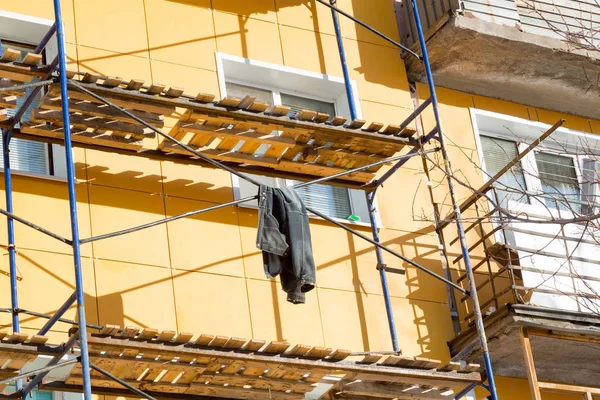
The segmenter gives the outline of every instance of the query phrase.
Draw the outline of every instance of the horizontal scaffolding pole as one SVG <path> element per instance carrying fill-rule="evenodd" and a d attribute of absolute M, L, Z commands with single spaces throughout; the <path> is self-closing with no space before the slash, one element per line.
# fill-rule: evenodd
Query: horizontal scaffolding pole
<path fill-rule="evenodd" d="M 212 211 L 231 206 L 240 204 L 257 199 L 259 195 L 256 195 L 229 202 L 201 209 L 184 213 L 138 226 L 114 232 L 83 239 L 79 242 L 82 244 L 114 237 L 146 229 L 166 223 L 200 214 L 205 212 Z M 312 181 L 300 183 L 292 186 L 295 189 L 324 182 L 349 174 L 357 172 L 390 162 L 412 157 L 420 154 L 413 153 L 399 156 L 376 162 L 328 176 L 316 179 Z M 440 149 L 430 149 L 421 153 L 430 153 Z"/>
<path fill-rule="evenodd" d="M 92 237 L 80 240 L 80 243 L 83 244 L 91 242 L 110 238 L 150 228 L 158 225 L 170 222 L 180 219 L 223 208 L 257 199 L 258 195 L 243 198 L 238 200 L 209 207 L 193 211 L 188 212 L 171 217 L 155 221 L 135 227 L 123 230 L 105 234 Z"/>
<path fill-rule="evenodd" d="M 72 245 L 72 241 L 50 231 L 37 225 L 18 216 L 3 209 L 0 209 L 0 214 L 4 215 L 25 225 L 40 232 L 45 234 L 58 240 L 68 245 Z"/>
<path fill-rule="evenodd" d="M 368 186 L 375 188 L 382 186 L 384 182 L 388 179 L 401 167 L 410 160 L 408 158 L 399 161 L 383 175 L 375 181 L 371 182 Z M 421 143 L 421 147 L 435 137 L 438 131 L 437 127 L 434 127 L 428 134 L 424 136 L 420 139 Z M 418 147 L 413 147 L 407 155 L 413 156 L 419 154 L 419 155 L 428 153 L 425 151 L 418 151 L 421 149 Z M 436 148 L 436 152 L 440 150 L 439 148 Z"/>
<path fill-rule="evenodd" d="M 435 152 L 441 150 L 438 148 L 422 151 L 418 151 L 415 147 L 415 152 L 410 152 L 407 154 L 389 158 L 359 167 L 340 172 L 335 174 L 320 178 L 307 182 L 300 183 L 293 186 L 295 189 L 308 186 L 314 184 L 322 183 L 342 176 L 362 171 L 369 168 L 385 164 L 396 161 L 409 159 L 415 156 Z"/>
<path fill-rule="evenodd" d="M 69 338 L 68 342 L 63 346 L 61 353 L 57 355 L 50 360 L 46 366 L 46 368 L 50 368 L 35 375 L 32 380 L 28 383 L 26 387 L 22 389 L 21 394 L 23 399 L 26 399 L 27 395 L 40 383 L 48 373 L 51 369 L 57 368 L 56 366 L 60 364 L 61 359 L 74 347 L 78 340 L 79 336 L 79 331 Z M 67 361 L 76 363 L 81 361 L 79 357 L 73 360 Z"/>
<path fill-rule="evenodd" d="M 330 4 L 326 1 L 322 0 L 315 0 L 323 5 L 353 21 L 359 25 L 373 33 L 381 38 L 420 60 L 423 58 L 421 56 L 400 43 L 392 39 L 363 22 L 349 14 Z"/>
<path fill-rule="evenodd" d="M 49 80 L 44 80 L 35 82 L 25 83 L 17 85 L 12 86 L 2 87 L 0 88 L 0 92 L 11 91 L 39 87 L 44 86 L 55 83 L 57 81 L 54 79 L 47 79 Z"/>
<path fill-rule="evenodd" d="M 34 316 L 41 318 L 50 319 L 54 316 L 20 308 L 16 310 L 9 308 L 0 308 L 0 312 L 7 313 L 11 313 L 16 312 L 20 314 L 24 314 Z M 63 318 L 59 318 L 57 322 L 69 323 L 67 324 L 78 325 L 78 322 L 74 320 Z M 87 323 L 86 326 L 89 328 L 100 330 L 104 327 L 101 326 Z"/>
<path fill-rule="evenodd" d="M 169 135 L 128 111 L 120 107 L 99 95 L 83 87 L 71 80 L 67 82 L 75 88 L 80 91 L 87 94 L 92 97 L 130 117 L 133 120 L 139 123 L 168 140 L 172 142 L 196 156 L 211 164 L 243 179 L 260 187 L 260 182 L 243 173 L 237 171 L 232 168 L 217 161 L 195 150 L 194 149 Z"/>
<path fill-rule="evenodd" d="M 48 365 L 44 367 L 17 375 L 0 381 L 0 386 L 12 383 L 20 379 L 21 379 L 37 375 L 42 373 L 51 371 L 54 369 L 70 365 L 73 365 L 79 362 L 77 358 L 65 361 L 64 362 L 52 365 Z"/>
<path fill-rule="evenodd" d="M 111 379 L 120 384 L 134 393 L 140 396 L 149 400 L 157 400 L 153 397 L 138 389 L 117 377 L 106 371 L 91 363 L 90 364 L 90 368 Z"/>
<path fill-rule="evenodd" d="M 385 246 L 366 236 L 361 233 L 354 230 L 337 221 L 322 213 L 307 206 L 308 211 L 349 232 L 357 236 L 379 248 L 393 255 L 420 270 L 443 282 L 464 294 L 470 295 L 470 292 L 455 284 L 449 280 L 435 273 L 393 250 L 392 250 Z"/>
<path fill-rule="evenodd" d="M 145 126 L 166 139 L 171 141 L 184 149 L 215 166 L 223 169 L 258 186 L 261 184 L 253 179 L 203 154 L 198 152 L 143 120 L 130 112 L 120 107 L 99 95 L 85 88 L 70 80 L 69 84 L 78 90 L 121 112 L 137 122 Z M 468 291 L 429 270 L 406 257 L 384 246 L 362 234 L 353 230 L 315 210 L 306 208 L 311 212 L 352 233 L 372 244 L 403 260 L 409 264 L 438 279 L 453 287 L 463 293 L 469 295 Z M 398 157 L 405 158 L 409 158 L 419 153 L 415 147 L 409 154 Z M 343 173 L 346 174 L 351 173 L 349 169 Z M 156 223 L 164 223 L 161 221 L 156 221 Z M 332 179 L 331 177 L 325 177 Z"/>

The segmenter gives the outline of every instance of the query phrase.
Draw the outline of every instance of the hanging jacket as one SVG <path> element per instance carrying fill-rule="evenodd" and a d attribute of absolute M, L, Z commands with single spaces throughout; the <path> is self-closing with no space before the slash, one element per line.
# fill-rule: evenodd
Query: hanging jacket
<path fill-rule="evenodd" d="M 287 294 L 287 301 L 297 304 L 305 302 L 305 293 L 313 289 L 316 281 L 316 275 L 312 249 L 308 215 L 304 203 L 295 190 L 291 188 L 275 188 L 260 184 L 259 191 L 259 218 L 257 236 L 257 247 L 263 251 L 264 270 L 268 278 L 273 278 L 280 275 L 282 288 Z"/>

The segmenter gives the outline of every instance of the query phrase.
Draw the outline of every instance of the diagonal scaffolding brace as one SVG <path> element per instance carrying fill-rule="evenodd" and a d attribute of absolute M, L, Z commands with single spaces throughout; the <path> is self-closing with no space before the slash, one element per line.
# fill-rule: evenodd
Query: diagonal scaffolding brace
<path fill-rule="evenodd" d="M 37 385 L 48 372 L 55 368 L 81 362 L 85 400 L 91 400 L 90 368 L 121 384 L 135 393 L 150 400 L 155 399 L 89 362 L 86 327 L 100 328 L 86 323 L 85 316 L 82 274 L 79 245 L 122 235 L 206 212 L 255 200 L 258 196 L 251 196 L 231 202 L 185 213 L 127 229 L 84 239 L 79 239 L 75 192 L 75 177 L 69 116 L 68 85 L 115 109 L 204 161 L 258 186 L 259 182 L 251 177 L 197 151 L 108 100 L 67 78 L 64 32 L 59 0 L 54 0 L 55 22 L 34 51 L 39 55 L 55 34 L 58 45 L 58 56 L 50 65 L 48 74 L 43 80 L 11 87 L 12 90 L 33 88 L 14 117 L 9 120 L 10 127 L 2 130 L 7 210 L 0 211 L 8 219 L 12 309 L 0 309 L 13 313 L 13 330 L 19 332 L 18 314 L 22 313 L 40 316 L 49 319 L 39 333 L 44 334 L 58 321 L 78 324 L 78 335 L 71 338 L 60 357 L 56 356 L 46 367 L 11 378 L 17 381 L 25 377 L 36 376 L 20 393 L 24 397 Z M 412 112 L 400 126 L 401 132 L 431 104 L 437 125 L 428 134 L 420 138 L 420 145 L 413 148 L 406 154 L 295 185 L 295 189 L 324 182 L 393 161 L 397 162 L 383 176 L 365 187 L 373 235 L 372 239 L 317 210 L 307 207 L 308 211 L 366 241 L 375 246 L 385 299 L 394 353 L 400 353 L 387 285 L 386 268 L 382 258 L 382 250 L 445 283 L 448 287 L 470 296 L 473 303 L 492 399 L 497 400 L 495 384 L 479 307 L 463 228 L 460 219 L 460 209 L 456 203 L 450 168 L 439 115 L 437 99 L 416 0 L 411 0 L 422 56 L 335 6 L 335 0 L 315 0 L 330 9 L 336 22 L 338 14 L 344 16 L 424 63 L 431 96 Z M 422 155 L 441 150 L 456 218 L 458 232 L 471 285 L 470 290 L 466 290 L 379 242 L 374 203 L 376 190 L 380 186 L 412 157 Z M 12 188 L 10 177 L 9 145 L 12 132 L 43 87 L 60 81 L 69 197 L 72 239 L 67 239 L 15 215 L 12 209 Z M 13 220 L 15 220 L 73 247 L 75 278 L 75 291 L 53 316 L 34 312 L 18 308 Z M 353 118 L 356 114 L 343 48 L 340 30 L 335 29 L 346 83 L 348 100 Z M 80 341 L 81 355 L 77 359 L 59 362 L 63 355 L 72 347 L 76 340 Z M 76 301 L 78 312 L 78 321 L 63 319 L 64 312 Z M 433 139 L 439 143 L 439 147 L 427 150 L 422 147 Z M 57 67 L 59 72 L 57 77 L 53 74 Z"/>
<path fill-rule="evenodd" d="M 166 139 L 171 141 L 193 154 L 220 168 L 222 168 L 260 187 L 260 183 L 244 174 L 234 170 L 227 166 L 200 153 L 157 128 L 119 106 L 83 87 L 72 81 L 70 81 L 71 86 L 91 96 L 109 106 L 119 111 L 155 132 Z M 399 258 L 413 266 L 433 276 L 439 280 L 461 292 L 468 295 L 469 292 L 439 275 L 418 264 L 406 257 L 369 238 L 361 233 L 354 230 L 323 214 L 318 211 L 307 207 L 308 211 L 344 229 L 378 247 Z M 323 182 L 331 177 L 318 178 L 318 182 Z M 306 183 L 297 185 L 297 187 L 303 187 L 314 182 L 308 182 Z M 343 175 L 351 172 L 352 170 L 342 172 L 338 175 Z M 406 158 L 407 155 L 398 157 Z M 378 163 L 388 162 L 385 160 Z M 416 152 L 410 156 L 416 155 Z"/>

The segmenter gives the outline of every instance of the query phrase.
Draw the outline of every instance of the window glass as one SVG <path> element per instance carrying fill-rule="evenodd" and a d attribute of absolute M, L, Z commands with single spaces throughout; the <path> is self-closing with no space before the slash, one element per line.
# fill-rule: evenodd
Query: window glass
<path fill-rule="evenodd" d="M 321 212 L 330 217 L 341 219 L 347 219 L 352 213 L 352 209 L 348 189 L 340 187 L 336 187 L 328 185 L 314 184 L 297 189 L 298 193 L 307 206 Z"/>
<path fill-rule="evenodd" d="M 236 97 L 242 99 L 248 95 L 256 97 L 256 101 L 268 104 L 273 107 L 273 96 L 271 91 L 257 88 L 249 86 L 226 82 L 226 86 L 227 96 L 232 97 Z"/>
<path fill-rule="evenodd" d="M 597 160 L 584 159 L 582 162 L 582 214 L 594 214 L 594 208 L 598 202 L 598 187 L 600 174 L 599 173 L 600 164 Z"/>
<path fill-rule="evenodd" d="M 580 195 L 580 187 L 578 181 L 577 174 L 573 158 L 559 155 L 540 152 L 536 154 L 536 162 L 542 187 L 543 193 L 552 197 L 545 199 L 546 205 L 551 208 L 556 208 L 558 201 L 558 208 L 566 210 L 571 209 L 576 212 L 581 212 Z"/>
<path fill-rule="evenodd" d="M 367 207 L 353 207 L 349 190 L 345 188 L 332 186 L 324 184 L 314 184 L 298 189 L 298 193 L 306 205 L 330 217 L 340 219 L 347 219 L 355 212 L 362 222 L 368 221 L 368 215 L 360 215 L 358 209 L 363 210 Z M 290 107 L 290 115 L 295 115 L 295 113 L 303 109 L 315 111 L 335 116 L 335 107 L 333 103 L 299 96 L 280 93 L 281 105 Z M 258 101 L 274 105 L 273 93 L 267 90 L 244 85 L 226 82 L 227 96 L 242 98 L 248 95 L 255 96 Z M 262 183 L 277 187 L 292 185 L 298 182 L 266 177 L 252 176 Z M 256 187 L 240 178 L 239 183 L 240 198 L 256 194 Z M 254 154 L 259 157 L 268 149 L 270 145 L 261 145 Z M 358 196 L 360 202 L 366 202 L 363 197 Z M 238 144 L 234 150 L 237 151 L 242 145 Z M 256 206 L 256 202 L 251 202 L 252 204 Z"/>
<path fill-rule="evenodd" d="M 15 170 L 40 174 L 49 174 L 48 144 L 41 142 L 12 138 L 9 146 L 10 154 L 11 168 Z M 2 41 L 2 51 L 8 48 L 20 51 L 23 58 L 29 52 L 33 51 L 33 48 L 9 42 Z M 21 121 L 26 121 L 30 119 L 32 109 L 39 106 L 41 95 L 38 95 L 23 116 Z M 8 110 L 8 115 L 13 116 L 18 108 L 23 104 L 26 96 L 16 98 L 17 108 Z M 0 169 L 3 165 L 3 151 L 0 151 Z M 32 92 L 33 88 L 26 89 L 26 95 Z M 36 77 L 34 81 L 40 79 Z"/>
<path fill-rule="evenodd" d="M 480 137 L 486 168 L 486 172 L 490 178 L 494 176 L 511 161 L 518 155 L 518 149 L 516 143 L 512 141 L 484 136 Z M 500 203 L 503 207 L 508 207 L 508 200 L 523 203 L 528 203 L 528 197 L 522 192 L 526 191 L 526 186 L 524 174 L 521 163 L 518 163 L 498 179 L 496 186 L 497 186 Z"/>
<path fill-rule="evenodd" d="M 332 119 L 335 115 L 335 107 L 333 103 L 298 96 L 281 93 L 281 99 L 282 105 L 290 107 L 290 111 L 289 115 L 292 116 L 303 109 L 308 110 L 329 114 Z"/>
<path fill-rule="evenodd" d="M 333 218 L 346 219 L 352 215 L 352 208 L 348 189 L 322 184 L 313 184 L 299 189 L 298 193 L 307 206 Z M 282 105 L 290 107 L 290 115 L 294 115 L 298 112 L 304 109 L 328 114 L 335 117 L 335 107 L 333 103 L 292 95 L 281 93 L 281 99 Z"/>
<path fill-rule="evenodd" d="M 29 399 L 34 400 L 52 400 L 53 398 L 53 392 L 49 391 L 45 391 L 36 389 L 33 389 L 30 393 Z M 14 393 L 16 389 L 14 384 L 10 384 L 0 392 L 3 392 L 7 394 Z"/>

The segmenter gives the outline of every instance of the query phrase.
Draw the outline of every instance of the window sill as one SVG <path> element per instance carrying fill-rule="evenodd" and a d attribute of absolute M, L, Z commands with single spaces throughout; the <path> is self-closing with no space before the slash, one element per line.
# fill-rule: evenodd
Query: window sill
<path fill-rule="evenodd" d="M 547 208 L 539 204 L 527 204 L 509 201 L 508 206 L 508 210 L 518 215 L 521 214 L 533 219 L 541 219 L 545 220 L 556 219 L 571 219 L 577 217 L 574 213 L 568 210 L 558 210 L 554 208 Z"/>
<path fill-rule="evenodd" d="M 336 218 L 331 218 L 335 221 L 341 223 L 345 225 L 349 225 L 359 227 L 371 228 L 371 224 L 369 222 L 357 221 L 352 221 L 344 219 Z M 258 206 L 253 204 L 238 204 L 237 207 L 242 208 L 249 209 L 258 210 Z M 309 220 L 321 221 L 325 221 L 324 219 L 318 216 L 313 214 L 309 214 Z M 384 228 L 378 223 L 377 228 L 380 229 Z"/>
<path fill-rule="evenodd" d="M 30 178 L 39 179 L 57 182 L 66 183 L 68 179 L 65 177 L 60 177 L 51 175 L 34 173 L 22 171 L 15 170 L 11 170 L 11 176 L 16 176 Z M 0 174 L 4 175 L 4 168 L 0 168 Z"/>

